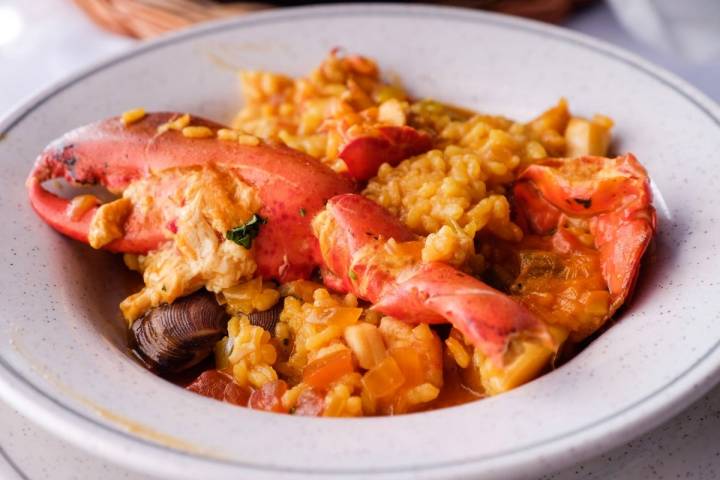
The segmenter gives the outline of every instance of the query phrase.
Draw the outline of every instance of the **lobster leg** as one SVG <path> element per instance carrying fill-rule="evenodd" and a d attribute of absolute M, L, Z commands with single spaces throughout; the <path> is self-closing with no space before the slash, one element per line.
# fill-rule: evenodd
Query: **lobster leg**
<path fill-rule="evenodd" d="M 380 206 L 360 195 L 347 194 L 332 198 L 325 209 L 313 220 L 313 227 L 318 238 L 325 265 L 333 273 L 333 284 L 373 303 L 376 310 L 412 323 L 428 323 L 449 322 L 488 357 L 500 365 L 509 342 L 516 336 L 537 337 L 548 343 L 552 341 L 543 323 L 518 302 L 478 280 L 445 264 L 436 262 L 424 264 L 420 261 L 421 244 L 409 230 Z"/>
<path fill-rule="evenodd" d="M 385 163 L 395 166 L 405 159 L 428 151 L 432 146 L 431 137 L 425 132 L 406 126 L 378 126 L 370 133 L 362 134 L 349 139 L 338 155 L 347 164 L 348 172 L 352 178 L 363 181 L 368 180 L 376 175 L 380 166 Z"/>

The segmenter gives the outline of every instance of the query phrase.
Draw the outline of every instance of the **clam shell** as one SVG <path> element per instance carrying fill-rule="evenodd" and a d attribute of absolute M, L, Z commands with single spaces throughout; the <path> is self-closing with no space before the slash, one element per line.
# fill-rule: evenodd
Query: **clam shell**
<path fill-rule="evenodd" d="M 275 327 L 280 317 L 280 315 L 283 309 L 283 302 L 282 300 L 268 310 L 259 312 L 254 312 L 248 316 L 251 324 L 261 327 L 274 335 L 275 331 Z"/>
<path fill-rule="evenodd" d="M 131 328 L 131 346 L 149 367 L 161 373 L 176 373 L 190 368 L 209 356 L 215 345 L 226 333 L 228 317 L 223 307 L 217 303 L 213 294 L 203 290 L 177 300 L 173 303 L 156 307 L 134 322 Z"/>

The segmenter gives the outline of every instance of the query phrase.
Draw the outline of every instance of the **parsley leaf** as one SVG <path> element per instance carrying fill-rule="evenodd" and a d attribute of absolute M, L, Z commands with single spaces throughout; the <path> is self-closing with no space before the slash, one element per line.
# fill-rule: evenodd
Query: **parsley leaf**
<path fill-rule="evenodd" d="M 351 280 L 356 281 L 357 279 L 357 274 L 352 270 L 350 270 L 348 275 Z"/>
<path fill-rule="evenodd" d="M 301 217 L 305 217 L 306 215 L 306 210 L 304 208 L 300 208 L 299 210 L 299 214 Z"/>
<path fill-rule="evenodd" d="M 247 249 L 251 248 L 253 239 L 259 234 L 261 225 L 266 224 L 267 220 L 256 214 L 254 214 L 245 224 L 231 229 L 226 232 L 226 238 Z"/>

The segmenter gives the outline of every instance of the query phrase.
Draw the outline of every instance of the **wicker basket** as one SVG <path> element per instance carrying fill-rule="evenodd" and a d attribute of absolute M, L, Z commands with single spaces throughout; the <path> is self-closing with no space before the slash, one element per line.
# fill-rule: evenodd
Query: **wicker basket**
<path fill-rule="evenodd" d="M 252 11 L 292 4 L 300 4 L 306 2 L 283 2 L 271 3 L 237 2 L 202 0 L 74 0 L 77 5 L 96 23 L 105 29 L 118 34 L 139 38 L 149 38 L 169 31 L 183 28 L 199 22 L 245 14 Z M 465 1 L 441 1 L 432 3 L 456 5 L 485 9 L 557 23 L 561 21 L 577 6 L 589 3 L 594 0 L 487 0 Z"/>

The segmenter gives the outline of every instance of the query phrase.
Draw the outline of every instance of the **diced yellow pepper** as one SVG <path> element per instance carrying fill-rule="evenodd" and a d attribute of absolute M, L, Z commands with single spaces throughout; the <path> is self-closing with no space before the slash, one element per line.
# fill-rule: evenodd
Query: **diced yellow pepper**
<path fill-rule="evenodd" d="M 344 334 L 345 341 L 353 352 L 358 361 L 359 367 L 369 370 L 382 361 L 386 355 L 386 350 L 381 336 L 376 326 L 364 322 L 346 327 Z"/>
<path fill-rule="evenodd" d="M 392 356 L 388 356 L 381 362 L 363 376 L 362 382 L 364 390 L 374 399 L 386 397 L 394 393 L 404 382 L 405 378 L 397 362 Z"/>
<path fill-rule="evenodd" d="M 566 148 L 566 156 L 571 158 L 585 155 L 606 156 L 608 152 L 611 136 L 610 130 L 612 126 L 612 122 L 606 117 L 597 116 L 591 121 L 583 118 L 575 117 L 571 118 L 568 124 L 565 132 Z"/>

